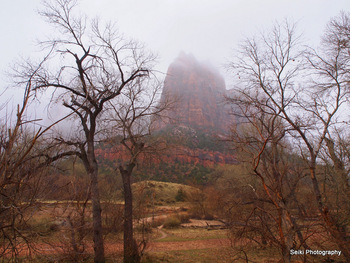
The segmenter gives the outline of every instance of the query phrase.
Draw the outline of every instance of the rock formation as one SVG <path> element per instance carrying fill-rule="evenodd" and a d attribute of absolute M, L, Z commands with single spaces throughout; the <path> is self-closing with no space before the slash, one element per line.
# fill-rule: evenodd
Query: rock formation
<path fill-rule="evenodd" d="M 161 154 L 140 154 L 138 160 L 141 168 L 139 172 L 141 179 L 163 180 L 181 183 L 191 181 L 204 182 L 216 165 L 227 165 L 238 164 L 235 155 L 229 150 L 229 144 L 223 142 L 230 127 L 235 121 L 225 105 L 224 96 L 228 95 L 223 78 L 213 66 L 199 62 L 191 55 L 181 53 L 177 59 L 169 66 L 162 93 L 160 103 L 175 99 L 177 105 L 166 112 L 167 118 L 153 120 L 156 136 L 168 146 Z M 96 150 L 100 163 L 104 162 L 107 168 L 109 162 L 128 160 L 129 154 L 122 146 L 112 148 L 102 147 Z"/>
<path fill-rule="evenodd" d="M 182 52 L 176 60 L 169 66 L 162 94 L 161 101 L 165 100 L 168 95 L 170 99 L 177 99 L 176 107 L 167 113 L 169 119 L 163 120 L 163 124 L 158 124 L 157 126 L 163 127 L 170 123 L 184 125 L 192 127 L 198 127 L 206 129 L 223 131 L 227 130 L 230 123 L 230 118 L 226 108 L 224 106 L 224 96 L 226 92 L 225 81 L 218 71 L 210 65 L 199 62 L 191 55 L 186 54 Z"/>

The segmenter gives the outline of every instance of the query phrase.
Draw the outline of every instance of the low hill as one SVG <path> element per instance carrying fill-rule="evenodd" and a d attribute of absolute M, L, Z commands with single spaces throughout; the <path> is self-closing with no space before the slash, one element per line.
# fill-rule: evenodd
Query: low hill
<path fill-rule="evenodd" d="M 152 204 L 157 205 L 172 204 L 180 201 L 185 201 L 187 195 L 198 190 L 197 188 L 186 185 L 174 183 L 166 182 L 153 181 L 147 180 L 149 181 L 143 181 L 135 183 L 132 186 L 133 192 L 136 199 L 141 199 Z"/>

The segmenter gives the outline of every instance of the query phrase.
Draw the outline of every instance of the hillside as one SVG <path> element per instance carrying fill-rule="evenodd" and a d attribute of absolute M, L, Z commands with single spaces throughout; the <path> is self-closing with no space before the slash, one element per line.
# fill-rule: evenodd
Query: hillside
<path fill-rule="evenodd" d="M 147 200 L 157 205 L 172 204 L 181 201 L 185 201 L 186 195 L 198 191 L 198 189 L 187 185 L 179 184 L 175 183 L 154 181 L 150 180 L 138 182 L 132 185 L 133 192 L 136 199 L 142 199 L 143 201 Z"/>

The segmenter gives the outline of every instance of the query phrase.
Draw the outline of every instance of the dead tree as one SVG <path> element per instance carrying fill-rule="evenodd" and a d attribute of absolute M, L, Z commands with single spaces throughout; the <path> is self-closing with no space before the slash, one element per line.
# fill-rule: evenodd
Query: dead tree
<path fill-rule="evenodd" d="M 292 146 L 287 142 L 287 131 L 282 119 L 276 113 L 275 107 L 268 102 L 264 96 L 259 96 L 243 91 L 234 98 L 227 98 L 241 109 L 236 113 L 240 115 L 242 122 L 238 127 L 233 127 L 229 138 L 237 152 L 239 161 L 246 167 L 248 176 L 256 179 L 245 185 L 245 193 L 239 193 L 240 197 L 234 199 L 239 210 L 244 212 L 234 216 L 234 219 L 241 222 L 241 226 L 233 226 L 235 234 L 238 238 L 247 237 L 265 246 L 267 242 L 276 246 L 280 249 L 284 262 L 290 262 L 290 250 L 297 245 L 307 248 L 306 240 L 301 232 L 301 228 L 296 221 L 294 209 L 299 202 L 295 196 L 298 183 L 302 180 L 304 167 L 300 165 L 300 158 L 293 158 Z"/>
<path fill-rule="evenodd" d="M 31 226 L 28 222 L 40 207 L 40 203 L 36 200 L 40 198 L 45 198 L 45 192 L 48 187 L 44 178 L 49 172 L 52 163 L 66 156 L 72 155 L 72 151 L 61 151 L 60 147 L 54 150 L 50 147 L 48 132 L 56 123 L 54 123 L 45 128 L 38 128 L 34 123 L 38 124 L 39 120 L 29 118 L 28 110 L 30 103 L 34 97 L 33 84 L 34 75 L 41 69 L 42 65 L 46 60 L 45 58 L 37 67 L 32 67 L 33 71 L 29 74 L 21 75 L 20 81 L 16 78 L 17 72 L 13 72 L 14 84 L 19 87 L 24 89 L 23 103 L 15 108 L 15 116 L 5 113 L 0 121 L 0 203 L 0 257 L 7 258 L 16 261 L 18 256 L 30 256 L 35 247 L 32 242 L 35 235 L 32 230 Z M 7 108 L 5 104 L 3 110 Z"/>
<path fill-rule="evenodd" d="M 150 64 L 153 60 L 153 56 L 145 52 L 142 46 L 132 41 L 126 41 L 117 31 L 114 25 L 110 24 L 100 26 L 98 20 L 92 21 L 85 17 L 75 15 L 76 0 L 54 0 L 44 2 L 44 8 L 40 13 L 56 30 L 56 36 L 52 39 L 41 43 L 50 49 L 50 55 L 41 69 L 33 74 L 33 91 L 40 91 L 51 92 L 53 101 L 60 103 L 70 112 L 72 117 L 70 126 L 77 131 L 70 131 L 75 135 L 58 137 L 57 141 L 70 147 L 82 161 L 91 181 L 91 194 L 93 221 L 93 235 L 95 256 L 94 262 L 105 262 L 102 228 L 100 196 L 98 185 L 98 165 L 95 153 L 96 136 L 99 131 L 99 119 L 104 112 L 104 105 L 119 96 L 124 88 L 138 80 L 148 76 L 150 71 Z M 32 68 L 30 64 L 26 68 L 29 74 Z M 57 56 L 61 59 L 56 60 Z"/>
<path fill-rule="evenodd" d="M 121 94 L 117 104 L 109 103 L 110 115 L 106 122 L 113 127 L 113 136 L 112 141 L 115 146 L 121 145 L 126 153 L 125 157 L 120 157 L 118 170 L 122 178 L 123 184 L 123 190 L 125 203 L 124 208 L 124 262 L 130 263 L 133 262 L 140 262 L 141 257 L 140 248 L 144 243 L 139 245 L 134 238 L 133 229 L 133 198 L 131 185 L 132 183 L 132 174 L 134 169 L 140 160 L 147 158 L 151 155 L 155 155 L 166 148 L 164 142 L 159 141 L 156 137 L 152 137 L 154 125 L 162 115 L 174 105 L 174 101 L 165 98 L 160 104 L 159 100 L 161 88 L 161 83 L 155 79 L 144 79 L 126 87 Z"/>
<path fill-rule="evenodd" d="M 319 212 L 322 216 L 325 225 L 334 241 L 343 252 L 345 257 L 349 258 L 349 249 L 344 243 L 344 238 L 337 228 L 336 223 L 330 215 L 330 210 L 324 202 L 319 180 L 317 176 L 317 161 L 321 150 L 324 145 L 327 134 L 332 132 L 332 127 L 336 125 L 339 114 L 348 94 L 346 69 L 349 65 L 343 55 L 344 51 L 341 47 L 343 41 L 338 41 L 338 48 L 325 49 L 321 54 L 313 50 L 307 51 L 298 44 L 298 38 L 295 31 L 295 27 L 286 23 L 282 26 L 277 24 L 269 34 L 262 35 L 257 39 L 247 39 L 241 49 L 241 53 L 231 65 L 240 78 L 241 85 L 245 85 L 250 92 L 264 97 L 267 102 L 274 107 L 276 114 L 284 123 L 290 136 L 300 148 L 301 153 L 309 169 L 309 177 L 312 183 L 314 196 Z M 303 83 L 297 84 L 303 78 Z M 310 67 L 304 68 L 307 63 Z M 309 79 L 304 77 L 309 75 Z"/>

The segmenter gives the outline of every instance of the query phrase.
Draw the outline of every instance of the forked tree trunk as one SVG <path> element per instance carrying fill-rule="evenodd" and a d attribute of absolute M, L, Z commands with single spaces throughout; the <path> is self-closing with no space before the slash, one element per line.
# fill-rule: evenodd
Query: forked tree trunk
<path fill-rule="evenodd" d="M 125 200 L 124 211 L 124 263 L 140 263 L 140 258 L 136 241 L 134 240 L 133 231 L 133 208 L 132 201 L 133 201 L 131 185 L 131 176 L 134 165 L 128 165 L 127 169 L 123 169 L 120 165 L 119 170 L 120 170 L 123 182 L 124 200 Z"/>
<path fill-rule="evenodd" d="M 104 245 L 102 229 L 102 222 L 100 198 L 98 182 L 98 164 L 95 156 L 94 145 L 94 137 L 95 123 L 95 119 L 91 119 L 91 129 L 87 132 L 86 136 L 87 140 L 87 149 L 86 151 L 82 145 L 81 148 L 81 154 L 80 158 L 82 159 L 85 168 L 90 178 L 91 182 L 91 196 L 92 208 L 93 226 L 94 260 L 95 263 L 105 263 Z"/>

